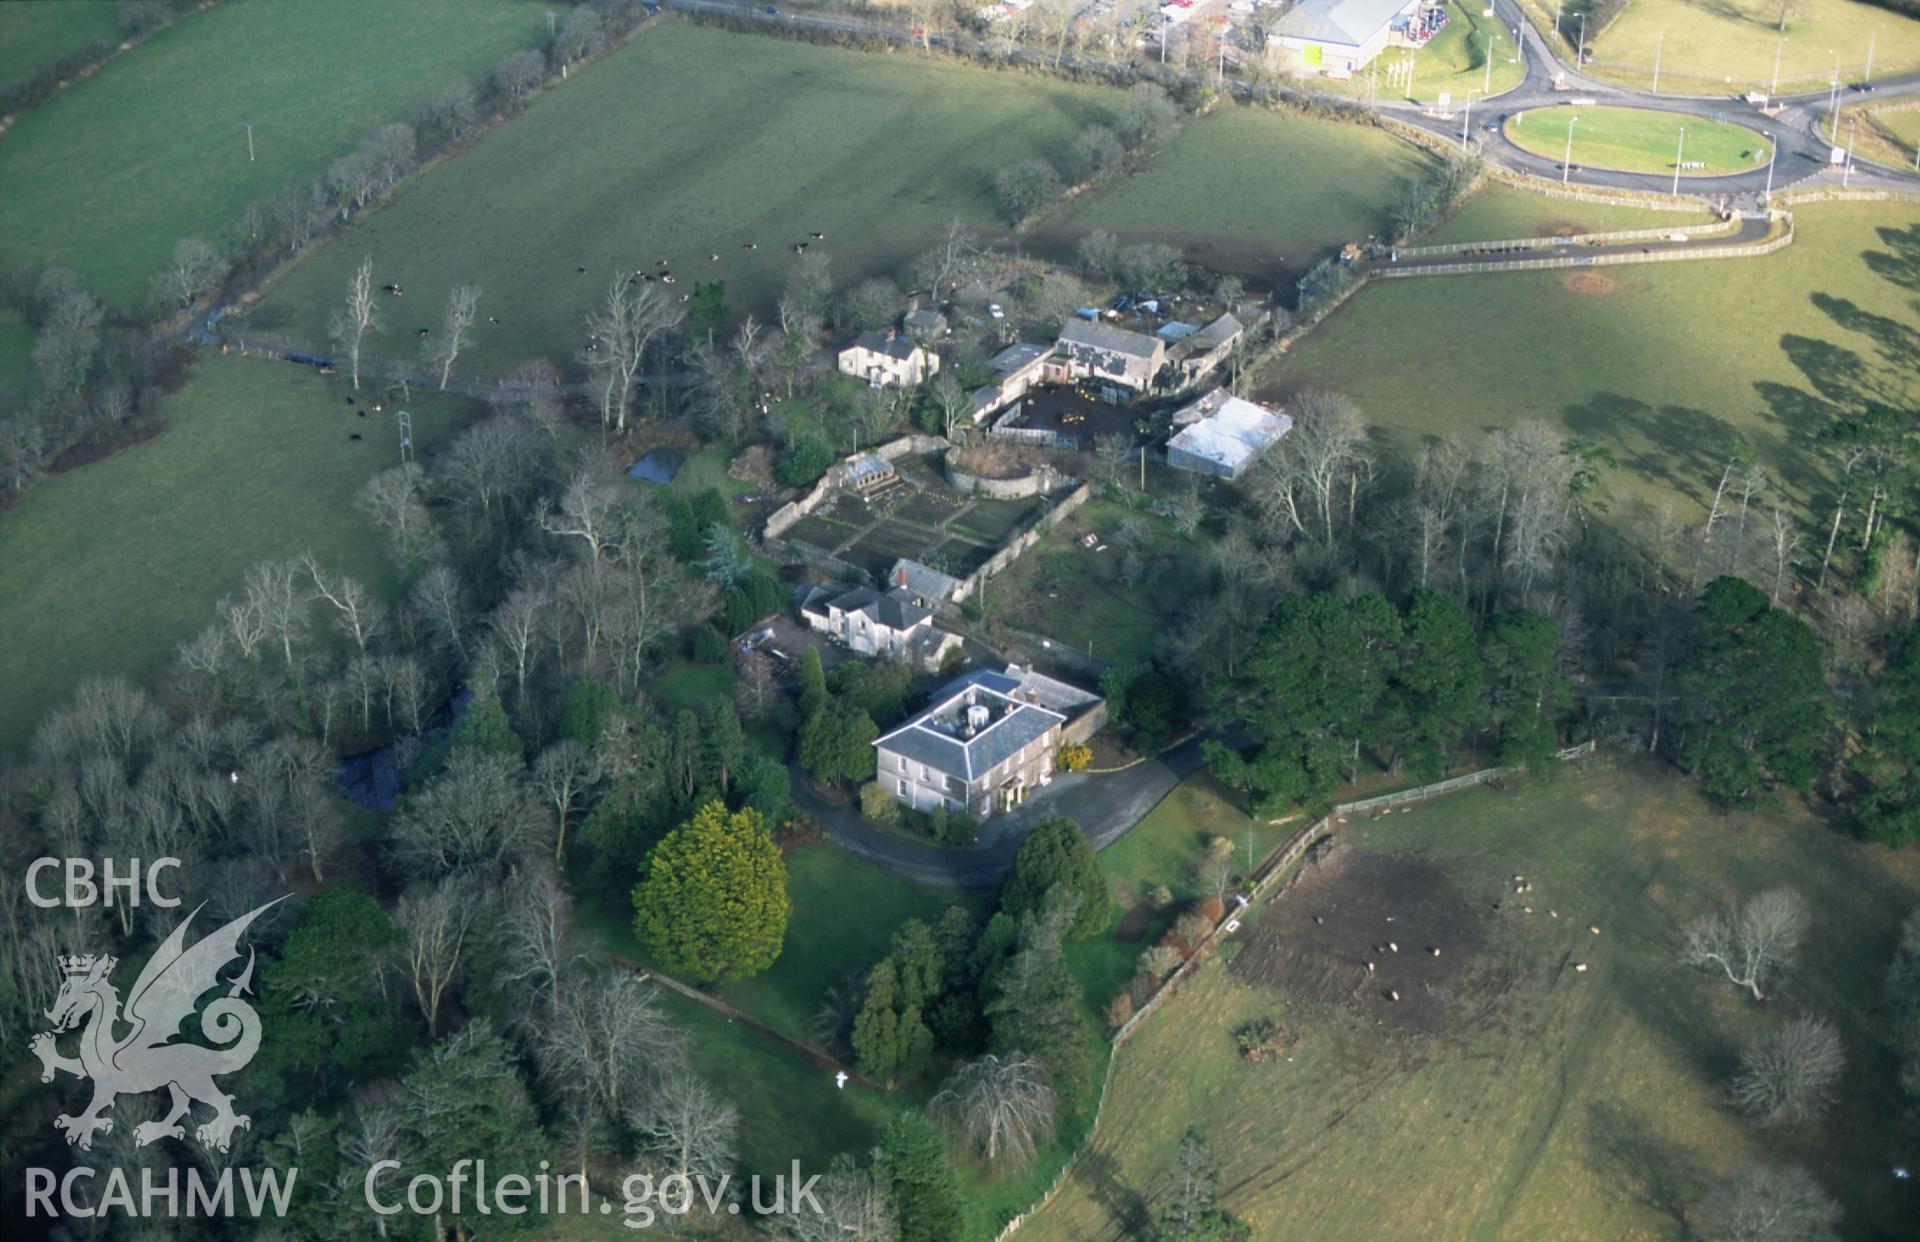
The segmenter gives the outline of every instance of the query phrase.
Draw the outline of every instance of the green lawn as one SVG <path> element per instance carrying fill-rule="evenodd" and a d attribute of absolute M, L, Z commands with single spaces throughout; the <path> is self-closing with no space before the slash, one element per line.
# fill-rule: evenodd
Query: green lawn
<path fill-rule="evenodd" d="M 1920 858 L 1856 845 L 1798 808 L 1732 818 L 1714 812 L 1666 770 L 1602 756 L 1545 782 L 1457 793 L 1345 831 L 1355 845 L 1431 862 L 1466 902 L 1482 909 L 1516 871 L 1536 884 L 1535 913 L 1488 913 L 1488 938 L 1474 965 L 1501 995 L 1444 1034 L 1422 1037 L 1384 1031 L 1346 1007 L 1305 1000 L 1211 963 L 1123 1048 L 1092 1150 L 1062 1194 L 1022 1232 L 1036 1239 L 1119 1237 L 1116 1219 L 1137 1210 L 1170 1158 L 1169 1136 L 1199 1126 L 1223 1165 L 1226 1206 L 1253 1224 L 1254 1236 L 1336 1240 L 1357 1237 L 1686 1238 L 1680 1219 L 1711 1179 L 1746 1161 L 1805 1163 L 1846 1209 L 1846 1237 L 1900 1237 L 1912 1210 L 1885 1169 L 1895 1160 L 1894 1101 L 1882 1085 L 1894 1071 L 1878 997 L 1897 922 L 1920 897 Z M 1727 1065 L 1751 1035 L 1803 1006 L 1833 1018 L 1847 1042 L 1850 1072 L 1828 1123 L 1766 1132 L 1733 1114 L 1723 1102 Z M 1676 927 L 1713 904 L 1785 881 L 1804 893 L 1814 921 L 1804 961 L 1775 1005 L 1756 1006 L 1725 984 L 1672 963 Z M 1234 1053 L 1231 1029 L 1256 1016 L 1278 1016 L 1303 1040 L 1292 1062 L 1248 1065 Z M 1293 913 L 1283 905 L 1262 910 L 1261 921 Z"/>
<path fill-rule="evenodd" d="M 1548 197 L 1488 180 L 1432 232 L 1420 238 L 1418 244 L 1512 240 L 1545 236 L 1563 236 L 1594 232 L 1659 228 L 1707 221 L 1711 218 L 1705 210 L 1682 212 L 1658 211 L 1626 205 L 1601 204 Z"/>
<path fill-rule="evenodd" d="M 1595 75 L 1646 85 L 1659 52 L 1662 91 L 1718 94 L 1769 89 L 1779 53 L 1781 94 L 1826 89 L 1838 51 L 1843 82 L 1856 79 L 1864 69 L 1872 35 L 1875 78 L 1920 66 L 1920 24 L 1889 9 L 1848 0 L 1794 0 L 1782 46 L 1779 0 L 1634 0 L 1604 32 L 1590 25 L 1587 49 Z M 1570 16 L 1565 23 L 1570 36 L 1578 27 Z"/>
<path fill-rule="evenodd" d="M 397 586 L 375 532 L 356 507 L 356 494 L 366 479 L 398 458 L 391 424 L 354 417 L 330 383 L 309 369 L 278 362 L 215 356 L 200 362 L 194 379 L 169 401 L 169 425 L 160 435 L 39 483 L 0 519 L 0 627 L 14 652 L 32 652 L 32 659 L 8 659 L 0 676 L 0 754 L 19 754 L 41 718 L 89 674 L 120 673 L 145 683 L 162 672 L 177 645 L 213 620 L 215 601 L 240 589 L 247 568 L 261 560 L 313 551 L 329 568 L 353 574 L 385 593 Z M 420 398 L 413 403 L 415 444 L 425 453 L 449 436 L 461 412 L 456 403 Z"/>
<path fill-rule="evenodd" d="M 733 674 L 727 663 L 701 664 L 688 661 L 676 664 L 648 685 L 646 694 L 660 710 L 671 714 L 686 709 L 697 710 L 708 701 L 719 700 L 730 701 L 733 694 Z"/>
<path fill-rule="evenodd" d="M 117 22 L 118 0 L 16 0 L 0 4 L 0 88 L 29 77 L 62 57 L 80 51 L 95 40 L 119 41 L 123 34 Z"/>
<path fill-rule="evenodd" d="M 1406 453 L 1426 436 L 1469 436 L 1532 417 L 1605 442 L 1619 459 L 1602 483 L 1618 500 L 1675 501 L 1682 520 L 1698 520 L 1733 446 L 1746 441 L 1793 502 L 1824 495 L 1827 473 L 1812 438 L 1838 410 L 1855 408 L 1875 387 L 1887 393 L 1920 393 L 1920 352 L 1913 349 L 1911 304 L 1920 266 L 1920 209 L 1886 204 L 1833 204 L 1798 208 L 1798 240 L 1773 256 L 1753 259 L 1387 281 L 1368 287 L 1292 350 L 1260 384 L 1262 394 L 1279 400 L 1300 384 L 1329 387 L 1353 395 L 1386 444 Z"/>
<path fill-rule="evenodd" d="M 15 189 L 0 197 L 0 262 L 58 263 L 73 267 L 88 285 L 122 307 L 144 302 L 150 279 L 182 236 L 223 242 L 245 204 L 299 177 L 316 176 L 367 132 L 435 96 L 450 80 L 484 70 L 506 52 L 530 43 L 545 20 L 543 6 L 530 0 L 330 0 L 325 5 L 229 0 L 166 29 L 83 84 L 21 118 L 0 143 L 0 183 Z M 246 122 L 254 124 L 256 162 L 247 161 Z"/>
<path fill-rule="evenodd" d="M 1731 124 L 1642 109 L 1600 106 L 1544 108 L 1515 114 L 1504 126 L 1505 137 L 1524 150 L 1559 161 L 1566 156 L 1568 132 L 1572 129 L 1572 161 L 1575 165 L 1635 172 L 1672 174 L 1678 157 L 1683 164 L 1704 163 L 1704 169 L 1683 168 L 1682 177 L 1707 176 L 1747 170 L 1766 162 L 1769 145 L 1757 132 Z"/>
<path fill-rule="evenodd" d="M 496 374 L 537 353 L 569 365 L 585 341 L 581 323 L 616 268 L 654 269 L 664 257 L 683 291 L 702 280 L 725 280 L 731 307 L 766 319 L 803 241 L 833 256 L 835 284 L 844 289 L 873 271 L 896 272 L 933 242 L 953 216 L 982 229 L 997 223 L 991 184 L 999 167 L 1034 154 L 1058 159 L 1082 126 L 1112 121 L 1120 93 L 957 65 L 792 43 L 673 22 L 640 35 L 468 151 L 403 186 L 389 206 L 288 270 L 249 318 L 253 329 L 319 341 L 349 269 L 371 253 L 379 279 L 405 285 L 407 310 L 392 307 L 368 348 L 382 356 L 415 354 L 414 329 L 433 319 L 449 285 L 473 281 L 485 287 L 483 311 L 501 317 L 501 327 L 481 326 L 467 371 Z"/>
<path fill-rule="evenodd" d="M 1422 175 L 1431 164 L 1417 150 L 1380 130 L 1224 104 L 1215 114 L 1188 121 L 1179 136 L 1144 167 L 1042 222 L 1033 237 L 1038 249 L 1065 254 L 1086 232 L 1105 228 L 1127 241 L 1156 240 L 1179 246 L 1191 263 L 1238 272 L 1265 287 L 1282 287 L 1339 244 L 1386 230 L 1390 208 L 1405 182 Z M 1338 167 L 1338 177 L 1304 176 L 1303 169 Z"/>
<path fill-rule="evenodd" d="M 1314 88 L 1364 98 L 1410 98 L 1424 102 L 1435 102 L 1443 92 L 1458 106 L 1472 94 L 1478 97 L 1502 93 L 1518 85 L 1524 76 L 1510 31 L 1498 20 L 1482 16 L 1484 5 L 1469 7 L 1455 3 L 1447 5 L 1451 20 L 1443 32 L 1419 49 L 1395 48 L 1383 53 L 1368 70 L 1344 81 L 1319 77 L 1312 80 Z M 1410 91 L 1404 79 L 1386 77 L 1390 65 L 1400 72 L 1399 66 L 1410 57 L 1414 65 Z M 1487 52 L 1489 35 L 1492 42 L 1493 65 L 1488 73 Z M 1378 75 L 1370 87 L 1369 73 Z"/>

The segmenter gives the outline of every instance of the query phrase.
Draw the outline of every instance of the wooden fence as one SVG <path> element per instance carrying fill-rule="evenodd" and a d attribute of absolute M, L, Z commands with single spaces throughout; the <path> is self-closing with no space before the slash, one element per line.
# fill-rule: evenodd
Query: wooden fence
<path fill-rule="evenodd" d="M 1597 255 L 1572 255 L 1532 259 L 1507 259 L 1413 267 L 1375 267 L 1370 275 L 1386 279 L 1488 272 L 1558 269 L 1679 261 L 1756 257 L 1773 253 L 1793 242 L 1793 228 L 1789 219 L 1788 229 L 1779 236 L 1745 246 L 1720 246 Z"/>
<path fill-rule="evenodd" d="M 1481 251 L 1543 249 L 1571 246 L 1592 246 L 1650 240 L 1664 240 L 1681 231 L 1689 237 L 1737 233 L 1743 222 L 1736 216 L 1725 220 L 1694 227 L 1678 226 L 1661 228 L 1600 232 L 1556 237 L 1546 236 L 1506 240 L 1399 247 L 1395 251 L 1401 260 Z"/>

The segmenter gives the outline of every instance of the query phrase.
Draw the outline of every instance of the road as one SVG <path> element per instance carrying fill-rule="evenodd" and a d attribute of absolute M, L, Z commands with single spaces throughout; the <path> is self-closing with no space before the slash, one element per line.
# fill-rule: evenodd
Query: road
<path fill-rule="evenodd" d="M 824 802 L 812 790 L 803 771 L 794 767 L 792 784 L 796 806 L 819 823 L 834 842 L 863 859 L 918 882 L 948 887 L 993 888 L 1010 864 L 1022 838 L 1037 818 L 1062 814 L 1081 824 L 1096 851 L 1123 837 L 1182 781 L 1203 767 L 1198 736 L 1169 749 L 1159 757 L 1116 772 L 1060 774 L 1016 811 L 991 817 L 983 823 L 978 844 L 971 849 L 949 849 L 923 845 L 862 822 L 855 806 L 837 806 Z"/>

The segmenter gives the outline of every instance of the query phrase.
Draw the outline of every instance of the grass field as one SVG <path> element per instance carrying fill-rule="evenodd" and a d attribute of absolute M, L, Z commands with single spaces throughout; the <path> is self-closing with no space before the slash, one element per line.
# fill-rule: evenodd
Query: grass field
<path fill-rule="evenodd" d="M 1433 231 L 1419 239 L 1420 244 L 1439 244 L 1478 241 L 1512 240 L 1545 236 L 1564 236 L 1603 231 L 1624 231 L 1705 222 L 1711 218 L 1707 211 L 1687 212 L 1656 211 L 1627 205 L 1600 204 L 1553 198 L 1488 181 Z"/>
<path fill-rule="evenodd" d="M 992 578 L 977 601 L 995 619 L 1113 662 L 1149 661 L 1159 652 L 1169 616 L 1186 600 L 1177 582 L 1172 580 L 1159 592 L 1149 580 L 1123 581 L 1119 572 L 1120 550 L 1109 543 L 1105 551 L 1081 546 L 1080 539 L 1089 532 L 1109 541 L 1121 523 L 1130 519 L 1142 522 L 1149 538 L 1142 554 L 1159 557 L 1183 555 L 1195 546 L 1159 517 L 1107 500 L 1092 500 L 1074 512 L 1004 572 Z M 1148 490 L 1156 494 L 1187 484 L 1172 471 L 1156 468 L 1148 471 Z"/>
<path fill-rule="evenodd" d="M 1718 175 L 1748 170 L 1767 161 L 1769 145 L 1760 134 L 1736 125 L 1650 110 L 1601 106 L 1573 108 L 1545 108 L 1517 114 L 1503 126 L 1506 138 L 1522 149 L 1558 162 L 1566 157 L 1568 130 L 1572 129 L 1572 162 L 1577 165 L 1633 172 L 1672 174 L 1678 158 L 1685 165 L 1704 164 L 1703 168 L 1682 167 L 1682 177 Z"/>
<path fill-rule="evenodd" d="M 117 21 L 118 0 L 42 0 L 30 3 L 23 0 L 0 4 L 0 88 L 29 77 L 62 57 L 81 50 L 94 41 L 102 39 L 117 41 L 123 36 Z"/>
<path fill-rule="evenodd" d="M 1602 485 L 1619 499 L 1674 500 L 1684 521 L 1700 517 L 1731 448 L 1744 441 L 1797 502 L 1823 491 L 1827 476 L 1812 439 L 1838 409 L 1850 409 L 1874 386 L 1890 393 L 1920 393 L 1920 364 L 1912 347 L 1910 305 L 1920 274 L 1920 210 L 1884 204 L 1800 207 L 1796 242 L 1768 258 L 1609 268 L 1605 271 L 1520 273 L 1385 282 L 1364 290 L 1291 351 L 1259 386 L 1271 398 L 1310 383 L 1353 395 L 1386 444 L 1408 452 L 1425 436 L 1477 435 L 1524 418 L 1540 418 L 1609 445 L 1619 460 Z M 1421 342 L 1411 363 L 1408 342 Z"/>
<path fill-rule="evenodd" d="M 452 79 L 482 71 L 508 50 L 531 43 L 545 11 L 531 0 L 420 0 L 400 6 L 379 0 L 340 0 L 308 6 L 229 0 L 164 30 L 87 81 L 21 118 L 0 144 L 0 182 L 16 189 L 0 198 L 0 262 L 63 263 L 118 306 L 137 305 L 147 297 L 148 282 L 182 236 L 224 242 L 244 205 L 298 177 L 313 176 L 378 124 L 403 118 L 410 107 L 433 98 Z M 246 122 L 254 123 L 256 161 L 247 160 Z"/>
<path fill-rule="evenodd" d="M 1920 24 L 1884 8 L 1848 0 L 1795 0 L 1781 45 L 1779 0 L 1635 0 L 1602 32 L 1590 27 L 1587 48 L 1595 76 L 1646 83 L 1659 52 L 1662 92 L 1718 94 L 1770 88 L 1778 52 L 1781 94 L 1825 90 L 1838 52 L 1843 82 L 1857 78 L 1865 67 L 1872 34 L 1875 78 L 1920 66 Z M 1569 17 L 1565 28 L 1572 33 L 1577 24 Z"/>
<path fill-rule="evenodd" d="M 1261 287 L 1283 287 L 1339 244 L 1386 230 L 1391 206 L 1405 182 L 1421 175 L 1430 164 L 1412 148 L 1382 131 L 1225 104 L 1212 115 L 1188 121 L 1178 138 L 1143 169 L 1045 219 L 1033 235 L 1037 249 L 1065 254 L 1086 232 L 1106 228 L 1126 241 L 1153 240 L 1178 245 L 1191 263 L 1238 272 Z M 1339 167 L 1338 178 L 1303 176 L 1303 168 Z"/>
<path fill-rule="evenodd" d="M 1060 158 L 1080 127 L 1112 119 L 1119 93 L 941 63 L 878 56 L 668 22 L 539 99 L 518 119 L 400 190 L 392 203 L 289 270 L 251 316 L 253 328 L 318 341 L 349 269 L 371 253 L 380 279 L 405 284 L 406 308 L 387 306 L 386 325 L 368 343 L 381 356 L 413 356 L 415 327 L 435 320 L 449 285 L 472 281 L 485 287 L 483 311 L 500 316 L 501 327 L 477 332 L 470 372 L 497 373 L 536 353 L 570 364 L 584 342 L 583 317 L 617 267 L 653 269 L 665 257 L 683 290 L 700 280 L 725 279 L 734 310 L 766 313 L 796 259 L 792 247 L 820 230 L 842 289 L 872 271 L 895 271 L 928 246 L 955 215 L 978 229 L 995 224 L 992 178 L 1000 167 L 1032 154 Z"/>
<path fill-rule="evenodd" d="M 1907 170 L 1913 168 L 1917 146 L 1920 142 L 1920 102 L 1905 100 L 1889 105 L 1857 104 L 1843 106 L 1840 111 L 1839 139 L 1841 145 L 1851 145 L 1858 160 L 1869 160 Z M 1829 135 L 1833 133 L 1831 115 L 1822 111 L 1821 130 Z"/>
<path fill-rule="evenodd" d="M 355 418 L 329 384 L 312 370 L 276 362 L 215 357 L 200 362 L 194 379 L 169 401 L 169 427 L 153 438 L 40 482 L 0 520 L 0 626 L 13 651 L 33 651 L 32 660 L 6 660 L 0 678 L 0 754 L 20 753 L 40 718 L 89 674 L 119 673 L 145 683 L 164 669 L 176 646 L 212 620 L 215 601 L 240 589 L 247 569 L 259 560 L 311 551 L 333 570 L 350 573 L 385 594 L 397 585 L 374 530 L 356 508 L 356 493 L 368 477 L 397 460 L 392 426 Z M 412 404 L 416 445 L 425 453 L 451 434 L 460 406 L 418 397 Z M 368 437 L 361 444 L 347 441 L 358 430 Z"/>
<path fill-rule="evenodd" d="M 1894 1070 L 1877 998 L 1898 921 L 1920 896 L 1920 859 L 1857 846 L 1798 809 L 1731 819 L 1715 813 L 1665 771 L 1603 757 L 1548 782 L 1454 794 L 1347 830 L 1349 868 L 1363 849 L 1455 896 L 1484 934 L 1461 991 L 1485 1009 L 1434 1034 L 1376 1025 L 1370 988 L 1350 1000 L 1316 1001 L 1266 981 L 1242 960 L 1211 964 L 1124 1046 L 1094 1142 L 1064 1192 L 1022 1232 L 1035 1238 L 1116 1239 L 1142 1209 L 1171 1154 L 1167 1136 L 1198 1125 L 1224 1166 L 1224 1201 L 1263 1237 L 1676 1238 L 1710 1178 L 1749 1160 L 1804 1162 L 1847 1209 L 1846 1236 L 1900 1237 L 1910 1208 L 1885 1170 L 1898 1156 L 1885 1080 Z M 1829 1123 L 1766 1133 L 1727 1110 L 1721 1087 L 1737 1049 L 1759 1029 L 1804 1005 L 1834 1019 L 1849 1045 L 1844 1097 Z M 1676 927 L 1706 907 L 1786 880 L 1805 894 L 1815 920 L 1805 961 L 1775 1006 L 1755 1006 L 1726 985 L 1672 964 Z M 1234 1052 L 1232 1028 L 1257 1016 L 1281 1018 L 1301 1041 L 1291 1062 L 1249 1065 Z M 1307 885 L 1257 914 L 1280 929 L 1334 908 Z M 1488 908 L 1516 871 L 1535 883 L 1534 914 Z M 1383 919 L 1390 909 L 1348 886 L 1343 905 Z"/>
<path fill-rule="evenodd" d="M 1458 104 L 1471 95 L 1501 94 L 1519 84 L 1524 75 L 1516 54 L 1513 36 L 1500 21 L 1482 16 L 1483 6 L 1448 5 L 1450 24 L 1419 50 L 1395 48 L 1381 55 L 1370 69 L 1379 75 L 1371 85 L 1365 72 L 1345 81 L 1328 78 L 1311 79 L 1313 88 L 1367 99 L 1371 93 L 1382 99 L 1401 97 L 1432 103 L 1444 92 Z M 1388 66 L 1395 68 L 1410 57 L 1415 65 L 1410 90 L 1402 78 L 1387 79 Z M 1488 73 L 1486 48 L 1491 35 L 1493 64 Z"/>

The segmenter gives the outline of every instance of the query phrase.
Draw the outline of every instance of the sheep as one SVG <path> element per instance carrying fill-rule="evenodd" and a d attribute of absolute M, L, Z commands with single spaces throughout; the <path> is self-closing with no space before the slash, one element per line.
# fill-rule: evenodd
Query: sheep
<path fill-rule="evenodd" d="M 742 249 L 750 251 L 758 250 L 758 242 L 750 242 L 743 245 Z"/>
<path fill-rule="evenodd" d="M 1533 908 L 1529 905 L 1523 907 L 1523 913 L 1529 914 L 1533 913 Z"/>
<path fill-rule="evenodd" d="M 1396 942 L 1388 942 L 1387 946 L 1390 951 L 1397 954 L 1398 950 L 1398 946 Z"/>
<path fill-rule="evenodd" d="M 1437 946 L 1429 946 L 1429 952 L 1432 957 L 1437 958 L 1441 955 L 1441 949 Z"/>
<path fill-rule="evenodd" d="M 490 315 L 488 319 L 489 324 L 498 325 L 500 321 L 497 316 L 492 316 Z"/>
<path fill-rule="evenodd" d="M 826 233 L 823 231 L 814 231 L 810 234 L 814 240 L 826 240 Z"/>
<path fill-rule="evenodd" d="M 668 260 L 664 258 L 656 260 L 656 266 L 663 269 L 669 266 Z"/>
<path fill-rule="evenodd" d="M 661 275 L 661 279 L 662 283 L 670 285 L 676 283 L 676 278 L 672 273 L 668 272 Z"/>
<path fill-rule="evenodd" d="M 1590 925 L 1589 929 L 1590 933 L 1596 936 L 1601 934 L 1600 930 L 1597 925 Z"/>
<path fill-rule="evenodd" d="M 710 253 L 710 262 L 718 262 L 720 258 L 719 253 Z"/>
<path fill-rule="evenodd" d="M 1584 962 L 1579 962 L 1574 965 L 1575 972 L 1584 973 L 1588 970 L 1588 965 Z"/>
<path fill-rule="evenodd" d="M 417 329 L 417 337 L 424 338 L 430 336 L 430 329 L 425 327 Z"/>
<path fill-rule="evenodd" d="M 1394 916 L 1388 915 L 1385 920 L 1388 923 L 1392 923 L 1396 921 Z"/>
<path fill-rule="evenodd" d="M 1364 962 L 1365 969 L 1368 975 L 1375 973 L 1376 966 L 1373 961 L 1369 960 Z"/>
<path fill-rule="evenodd" d="M 1313 920 L 1316 925 L 1324 925 L 1324 918 L 1317 914 L 1313 916 Z"/>
<path fill-rule="evenodd" d="M 1400 1000 L 1400 996 L 1397 990 L 1389 990 L 1388 995 L 1389 1000 L 1396 1003 Z"/>
<path fill-rule="evenodd" d="M 1558 916 L 1557 911 L 1550 909 L 1548 912 L 1551 918 L 1557 919 Z"/>
<path fill-rule="evenodd" d="M 1517 873 L 1513 877 L 1513 882 L 1519 884 L 1524 882 L 1524 875 Z"/>
<path fill-rule="evenodd" d="M 806 249 L 806 243 L 799 243 L 794 245 L 793 250 L 796 255 L 803 254 Z"/>

